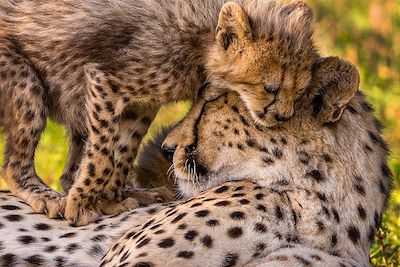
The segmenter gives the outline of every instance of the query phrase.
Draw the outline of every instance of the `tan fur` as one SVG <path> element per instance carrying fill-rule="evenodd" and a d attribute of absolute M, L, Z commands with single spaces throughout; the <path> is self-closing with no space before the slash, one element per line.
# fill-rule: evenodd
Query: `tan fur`
<path fill-rule="evenodd" d="M 81 225 L 97 219 L 101 214 L 101 210 L 116 213 L 136 206 L 140 200 L 122 199 L 126 177 L 130 175 L 139 144 L 161 104 L 184 99 L 195 100 L 198 90 L 207 79 L 220 88 L 238 90 L 257 124 L 271 126 L 290 117 L 293 113 L 293 103 L 308 84 L 312 76 L 311 69 L 320 60 L 310 40 L 312 15 L 309 7 L 300 1 L 286 5 L 278 1 L 238 0 L 233 3 L 222 0 L 179 0 L 166 3 L 160 0 L 137 1 L 103 0 L 84 1 L 72 0 L 61 1 L 29 0 L 21 1 L 7 0 L 0 3 L 0 110 L 2 126 L 8 138 L 3 167 L 13 193 L 29 203 L 36 212 L 46 212 L 51 216 L 62 213 L 72 224 Z M 37 176 L 33 162 L 35 150 L 46 122 L 47 116 L 66 126 L 70 145 L 70 154 L 61 179 L 63 188 L 68 196 L 53 191 Z M 264 87 L 268 91 L 279 88 L 277 92 L 264 92 Z"/>
<path fill-rule="evenodd" d="M 387 147 L 380 135 L 380 125 L 373 115 L 371 107 L 360 91 L 350 100 L 339 85 L 341 80 L 321 88 L 310 87 L 296 104 L 296 112 L 291 119 L 273 128 L 261 128 L 249 123 L 252 118 L 238 94 L 233 92 L 216 96 L 214 88 L 208 88 L 199 98 L 186 118 L 173 129 L 164 143 L 168 158 L 173 153 L 174 168 L 180 191 L 187 196 L 196 195 L 187 200 L 136 210 L 117 216 L 107 217 L 94 224 L 79 228 L 68 226 L 64 221 L 52 221 L 39 214 L 32 214 L 29 208 L 10 195 L 0 194 L 4 203 L 0 208 L 7 227 L 0 228 L 0 240 L 5 248 L 0 253 L 0 262 L 20 266 L 33 262 L 43 265 L 70 264 L 76 266 L 100 266 L 243 266 L 247 267 L 262 266 L 355 266 L 360 267 L 369 266 L 368 253 L 391 189 L 391 174 L 387 164 Z M 341 119 L 328 123 L 318 116 L 333 106 L 345 107 Z M 331 66 L 346 66 L 346 62 L 334 57 L 319 67 L 322 74 Z M 48 251 L 50 245 L 57 246 L 57 252 Z M 358 75 L 354 75 L 353 82 L 358 81 Z M 51 227 L 39 226 L 39 222 Z M 21 227 L 29 230 L 21 232 Z M 321 80 L 314 84 L 323 84 Z"/>
<path fill-rule="evenodd" d="M 269 3 L 270 14 L 266 15 L 256 11 L 260 6 L 249 4 L 242 7 L 235 3 L 228 3 L 223 6 L 219 16 L 216 37 L 216 43 L 210 48 L 209 59 L 206 66 L 211 81 L 216 87 L 229 88 L 238 92 L 251 112 L 256 124 L 270 127 L 291 117 L 294 111 L 294 103 L 302 94 L 311 81 L 313 75 L 312 71 L 313 67 L 320 59 L 311 39 L 312 33 L 312 12 L 309 6 L 303 2 L 297 1 L 284 6 Z M 252 31 L 247 13 L 265 17 L 268 22 L 260 37 L 260 32 Z"/>
<path fill-rule="evenodd" d="M 164 149 L 169 153 L 173 152 L 174 171 L 179 189 L 184 196 L 192 198 L 176 207 L 157 214 L 141 227 L 134 228 L 119 239 L 116 249 L 112 249 L 105 258 L 102 266 L 115 266 L 119 264 L 127 264 L 135 266 L 363 266 L 369 266 L 369 252 L 375 231 L 378 227 L 391 190 L 391 173 L 387 163 L 388 148 L 380 135 L 381 128 L 363 94 L 350 85 L 358 84 L 359 76 L 352 66 L 338 58 L 325 58 L 316 70 L 317 78 L 295 104 L 296 112 L 291 119 L 273 128 L 261 128 L 249 123 L 252 118 L 238 94 L 230 92 L 216 97 L 214 88 L 206 89 L 186 118 L 173 129 L 164 142 Z M 218 223 L 210 227 L 209 222 L 216 219 Z M 341 73 L 347 73 L 346 79 L 341 79 Z"/>

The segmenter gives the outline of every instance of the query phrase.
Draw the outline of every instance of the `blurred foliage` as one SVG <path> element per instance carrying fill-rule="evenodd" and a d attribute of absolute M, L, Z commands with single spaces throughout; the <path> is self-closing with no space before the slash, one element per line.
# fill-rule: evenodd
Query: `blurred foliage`
<path fill-rule="evenodd" d="M 400 187 L 400 78 L 400 0 L 308 0 L 307 2 L 313 7 L 316 23 L 315 41 L 323 55 L 336 55 L 346 58 L 358 67 L 361 77 L 361 89 L 365 92 L 376 109 L 376 114 L 383 122 L 385 126 L 384 135 L 391 148 L 390 165 L 394 175 L 394 191 L 387 211 L 383 219 L 383 225 L 376 235 L 374 245 L 371 251 L 372 263 L 376 266 L 400 266 Z M 49 121 L 46 131 L 43 135 L 36 156 L 36 163 L 38 174 L 49 184 L 59 190 L 58 178 L 61 174 L 66 155 L 68 149 L 64 129 Z M 163 107 L 149 131 L 148 139 L 161 127 L 183 118 L 189 107 L 187 102 Z M 4 144 L 5 138 L 0 135 L 0 144 Z M 0 145 L 0 163 L 2 155 L 3 145 Z M 0 188 L 4 188 L 5 184 L 0 179 Z"/>

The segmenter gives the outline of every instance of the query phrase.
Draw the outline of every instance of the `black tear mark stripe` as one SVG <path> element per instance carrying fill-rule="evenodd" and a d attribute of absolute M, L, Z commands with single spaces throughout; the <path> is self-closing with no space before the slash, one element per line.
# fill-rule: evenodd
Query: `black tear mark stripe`
<path fill-rule="evenodd" d="M 197 147 L 198 143 L 199 135 L 198 137 L 199 126 L 202 116 L 205 111 L 208 104 L 218 100 L 222 97 L 227 97 L 227 93 L 225 93 L 223 94 L 217 98 L 209 101 L 205 101 L 204 105 L 202 107 L 198 117 L 197 118 L 195 122 L 194 129 L 194 139 L 192 144 L 188 146 L 192 148 L 192 152 Z"/>

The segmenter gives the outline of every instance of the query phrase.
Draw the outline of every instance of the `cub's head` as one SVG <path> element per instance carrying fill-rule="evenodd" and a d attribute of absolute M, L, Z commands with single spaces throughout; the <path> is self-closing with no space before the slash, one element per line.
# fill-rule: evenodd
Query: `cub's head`
<path fill-rule="evenodd" d="M 311 9 L 306 3 L 298 1 L 285 5 L 277 1 L 247 1 L 241 6 L 235 3 L 229 2 L 222 7 L 219 16 L 218 25 L 216 29 L 215 43 L 209 50 L 206 68 L 209 79 L 214 86 L 237 91 L 244 102 L 256 124 L 263 126 L 270 127 L 288 119 L 293 115 L 295 101 L 301 97 L 311 80 L 313 67 L 317 63 L 319 58 L 311 39 L 313 33 L 312 24 L 313 17 Z"/>
<path fill-rule="evenodd" d="M 324 163 L 317 161 L 334 157 L 332 150 L 337 150 L 339 139 L 344 136 L 345 142 L 353 143 L 354 133 L 349 139 L 347 133 L 341 127 L 345 127 L 347 132 L 351 132 L 353 127 L 359 127 L 360 123 L 349 123 L 340 118 L 344 116 L 343 112 L 354 97 L 359 86 L 349 86 L 349 84 L 358 84 L 358 74 L 352 65 L 338 58 L 324 58 L 316 67 L 315 78 L 307 89 L 307 93 L 296 102 L 294 115 L 288 120 L 279 124 L 279 127 L 261 127 L 253 123 L 251 115 L 238 93 L 234 91 L 222 92 L 217 95 L 218 89 L 211 86 L 202 93 L 185 119 L 178 124 L 169 134 L 163 144 L 164 155 L 172 161 L 178 186 L 183 195 L 191 196 L 201 191 L 233 179 L 251 179 L 257 181 L 271 173 L 275 172 L 274 177 L 287 176 L 279 172 L 284 172 L 299 163 L 297 159 L 303 157 L 302 161 L 311 163 L 311 159 L 307 159 L 308 155 L 313 156 L 315 160 L 314 165 L 321 167 Z M 372 121 L 365 124 L 373 124 Z M 354 157 L 360 157 L 357 153 Z"/>

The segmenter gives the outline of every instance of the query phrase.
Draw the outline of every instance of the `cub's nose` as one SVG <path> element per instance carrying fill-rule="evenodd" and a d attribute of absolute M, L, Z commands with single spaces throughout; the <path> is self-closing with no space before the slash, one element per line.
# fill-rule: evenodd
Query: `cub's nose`
<path fill-rule="evenodd" d="M 275 114 L 275 116 L 274 116 L 276 120 L 276 121 L 281 122 L 283 122 L 289 120 L 290 117 L 284 116 L 280 114 Z"/>
<path fill-rule="evenodd" d="M 173 161 L 173 157 L 176 150 L 177 145 L 162 145 L 161 150 L 162 148 L 162 153 L 164 157 L 168 162 L 172 163 Z"/>

